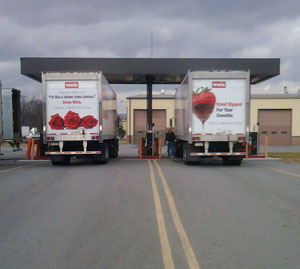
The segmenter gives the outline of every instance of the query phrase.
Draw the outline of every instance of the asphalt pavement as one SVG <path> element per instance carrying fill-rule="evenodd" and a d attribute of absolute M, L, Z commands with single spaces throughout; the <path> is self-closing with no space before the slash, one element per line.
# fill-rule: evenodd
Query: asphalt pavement
<path fill-rule="evenodd" d="M 68 166 L 52 166 L 50 162 L 20 162 L 14 159 L 0 160 L 0 268 L 175 268 L 300 268 L 300 167 L 296 164 L 279 161 L 244 161 L 240 167 L 224 166 L 220 161 L 215 159 L 188 166 L 178 159 L 172 160 L 165 159 L 156 161 L 138 160 L 134 152 L 138 149 L 128 145 L 121 146 L 120 158 L 111 160 L 105 165 L 95 165 L 86 160 L 74 160 Z"/>

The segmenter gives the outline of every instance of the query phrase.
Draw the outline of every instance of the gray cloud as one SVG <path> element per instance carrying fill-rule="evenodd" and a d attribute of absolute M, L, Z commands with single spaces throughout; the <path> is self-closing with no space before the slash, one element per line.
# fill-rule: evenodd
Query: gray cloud
<path fill-rule="evenodd" d="M 265 82 L 257 86 L 252 87 L 253 92 L 273 93 L 282 92 L 283 87 L 287 86 L 291 92 L 296 92 L 299 87 L 298 73 L 300 58 L 300 17 L 298 13 L 300 5 L 297 1 L 251 1 L 239 0 L 217 1 L 172 1 L 168 0 L 164 1 L 81 1 L 77 0 L 69 1 L 55 1 L 47 2 L 38 0 L 16 1 L 1 0 L 0 6 L 0 78 L 4 86 L 20 88 L 25 95 L 40 95 L 41 89 L 40 84 L 20 75 L 19 58 L 27 56 L 52 57 L 150 57 L 150 31 L 154 34 L 154 57 L 270 57 L 281 58 L 281 75 L 277 78 Z M 124 96 L 123 92 L 132 92 L 140 89 L 144 90 L 145 86 L 124 86 L 114 85 L 118 92 Z"/>
<path fill-rule="evenodd" d="M 126 18 L 142 15 L 145 20 L 160 18 L 172 19 L 173 18 L 195 20 L 203 20 L 210 23 L 239 28 L 247 28 L 258 23 L 274 21 L 287 16 L 291 18 L 298 16 L 299 4 L 297 0 L 287 0 L 283 2 L 279 0 L 268 1 L 264 0 L 260 1 L 234 0 L 225 1 L 221 0 L 205 0 L 175 1 L 167 0 L 163 1 L 153 0 L 148 1 L 134 0 L 127 1 L 113 0 L 102 1 L 96 0 L 83 1 L 79 0 L 68 1 L 64 0 L 54 0 L 48 3 L 38 0 L 15 1 L 13 0 L 2 0 L 0 5 L 3 15 L 21 25 L 29 25 L 35 27 L 39 27 L 50 24 L 77 25 L 89 24 L 103 22 L 121 21 Z"/>

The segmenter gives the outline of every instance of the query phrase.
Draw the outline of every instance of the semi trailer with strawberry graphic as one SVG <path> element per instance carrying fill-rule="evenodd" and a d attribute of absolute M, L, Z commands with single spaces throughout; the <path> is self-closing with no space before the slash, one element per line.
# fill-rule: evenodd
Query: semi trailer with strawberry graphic
<path fill-rule="evenodd" d="M 175 110 L 175 134 L 177 139 L 176 150 L 176 155 L 183 158 L 185 163 L 189 163 L 194 161 L 198 161 L 203 158 L 219 156 L 223 159 L 224 164 L 240 165 L 246 154 L 246 145 L 249 135 L 249 112 L 250 80 L 250 71 L 221 71 L 214 70 L 210 71 L 189 71 L 178 89 L 176 93 Z"/>
<path fill-rule="evenodd" d="M 116 103 L 116 95 L 101 72 L 42 72 L 43 92 L 43 103 L 44 111 L 43 120 L 44 124 L 43 147 L 46 155 L 49 155 L 53 164 L 69 163 L 71 157 L 91 157 L 95 163 L 106 163 L 109 158 L 114 158 L 118 156 L 118 135 Z"/>

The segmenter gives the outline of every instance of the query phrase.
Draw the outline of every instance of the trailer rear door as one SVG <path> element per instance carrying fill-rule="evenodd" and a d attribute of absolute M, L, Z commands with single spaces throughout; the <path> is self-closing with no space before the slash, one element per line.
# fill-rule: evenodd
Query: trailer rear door
<path fill-rule="evenodd" d="M 69 81 L 61 80 L 48 80 L 46 83 L 46 112 L 47 134 L 66 135 L 82 133 L 89 134 L 99 134 L 99 112 L 98 93 L 97 80 L 67 80 Z"/>
<path fill-rule="evenodd" d="M 206 79 L 194 78 L 192 81 L 192 91 L 193 89 L 192 99 L 193 105 L 192 118 L 193 134 L 209 134 L 214 135 L 245 134 L 246 132 L 247 113 L 246 109 L 247 103 L 247 96 L 246 92 L 248 89 L 246 79 Z"/>

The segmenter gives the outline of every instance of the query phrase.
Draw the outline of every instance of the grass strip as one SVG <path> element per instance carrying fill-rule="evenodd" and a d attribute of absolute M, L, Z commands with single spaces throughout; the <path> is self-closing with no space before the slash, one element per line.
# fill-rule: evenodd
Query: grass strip
<path fill-rule="evenodd" d="M 282 152 L 280 153 L 268 153 L 268 156 L 274 158 L 279 158 L 285 161 L 290 162 L 300 163 L 300 152 Z"/>

